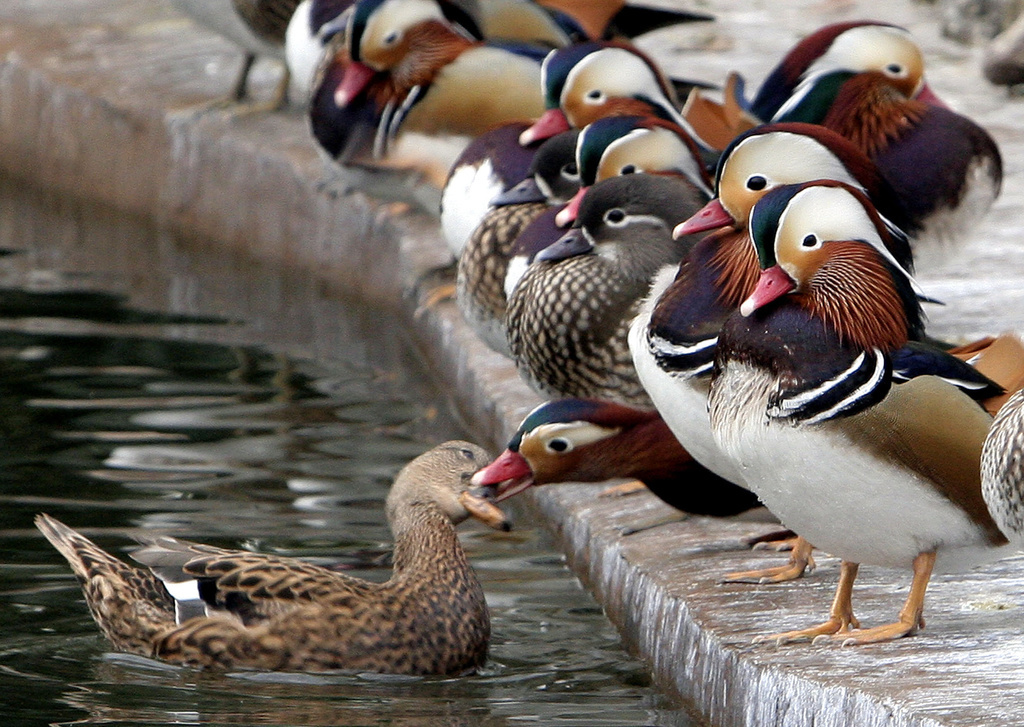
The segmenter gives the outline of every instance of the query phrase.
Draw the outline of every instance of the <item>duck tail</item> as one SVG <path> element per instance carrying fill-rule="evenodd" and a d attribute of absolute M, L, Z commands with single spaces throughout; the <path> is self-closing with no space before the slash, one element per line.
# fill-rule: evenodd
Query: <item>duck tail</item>
<path fill-rule="evenodd" d="M 39 513 L 35 520 L 36 526 L 56 549 L 65 557 L 81 584 L 85 598 L 93 617 L 105 635 L 117 649 L 151 657 L 156 637 L 175 625 L 174 603 L 162 583 L 150 571 L 133 567 L 109 554 L 87 538 L 49 515 Z"/>

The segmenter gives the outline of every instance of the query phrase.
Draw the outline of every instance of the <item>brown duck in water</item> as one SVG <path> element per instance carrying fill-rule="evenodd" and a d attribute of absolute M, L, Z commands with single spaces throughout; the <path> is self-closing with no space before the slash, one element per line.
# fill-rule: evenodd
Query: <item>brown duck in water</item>
<path fill-rule="evenodd" d="M 475 445 L 459 441 L 442 444 L 411 462 L 399 473 L 387 498 L 387 516 L 395 537 L 393 576 L 384 583 L 369 582 L 295 559 L 217 548 L 159 536 L 132 556 L 148 568 L 135 568 L 101 550 L 91 541 L 46 514 L 38 515 L 36 525 L 71 565 L 83 586 L 87 603 L 100 628 L 117 649 L 182 664 L 224 668 L 244 667 L 297 671 L 344 669 L 411 674 L 459 674 L 479 668 L 485 660 L 490 632 L 489 617 L 482 589 L 455 534 L 454 525 L 473 515 L 495 528 L 509 529 L 500 509 L 467 493 L 472 474 L 489 461 L 487 453 Z"/>

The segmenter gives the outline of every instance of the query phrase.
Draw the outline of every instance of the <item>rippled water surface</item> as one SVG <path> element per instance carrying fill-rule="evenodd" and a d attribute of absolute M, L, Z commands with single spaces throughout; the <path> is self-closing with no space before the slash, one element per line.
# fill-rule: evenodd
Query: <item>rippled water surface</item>
<path fill-rule="evenodd" d="M 4 724 L 102 724 L 574 725 L 690 724 L 685 714 L 649 687 L 646 669 L 622 651 L 616 633 L 564 566 L 542 531 L 522 526 L 506 536 L 469 524 L 463 540 L 484 583 L 493 616 L 492 655 L 483 674 L 455 679 L 340 674 L 208 673 L 110 652 L 92 622 L 68 566 L 31 525 L 36 512 L 50 512 L 122 556 L 132 548 L 131 535 L 165 533 L 218 545 L 316 559 L 373 579 L 385 579 L 390 538 L 381 511 L 388 482 L 403 462 L 446 438 L 464 436 L 440 395 L 425 384 L 401 329 L 386 314 L 349 305 L 314 281 L 269 269 L 105 211 L 26 191 L 23 186 L 0 180 L 0 376 L 0 708 Z"/>

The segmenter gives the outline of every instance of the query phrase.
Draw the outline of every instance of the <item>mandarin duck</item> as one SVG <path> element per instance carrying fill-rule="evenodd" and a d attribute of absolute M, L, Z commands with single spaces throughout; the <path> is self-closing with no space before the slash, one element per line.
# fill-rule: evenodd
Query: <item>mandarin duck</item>
<path fill-rule="evenodd" d="M 699 87 L 688 97 L 683 112 L 698 133 L 717 148 L 724 148 L 730 140 L 759 123 L 773 120 L 781 107 L 792 97 L 800 84 L 810 78 L 836 70 L 858 71 L 876 71 L 895 77 L 914 77 L 919 82 L 909 90 L 913 96 L 928 103 L 942 104 L 923 80 L 923 58 L 920 49 L 907 31 L 900 27 L 876 21 L 851 21 L 824 26 L 797 43 L 765 78 L 752 102 L 742 97 L 745 85 L 737 73 L 729 74 L 722 104 L 706 98 Z"/>
<path fill-rule="evenodd" d="M 491 207 L 495 197 L 509 190 L 531 175 L 531 166 L 538 146 L 522 147 L 517 138 L 529 126 L 528 122 L 513 122 L 484 132 L 469 143 L 452 165 L 442 190 L 439 210 L 442 234 L 455 260 L 459 258 L 465 245 Z"/>
<path fill-rule="evenodd" d="M 629 342 L 637 372 L 653 402 L 679 440 L 697 461 L 731 482 L 744 484 L 744 475 L 715 443 L 711 432 L 706 405 L 720 328 L 755 288 L 759 269 L 746 221 L 749 211 L 739 210 L 744 224 L 731 224 L 702 239 L 679 268 L 668 267 L 659 273 L 630 331 Z M 765 187 L 776 189 L 774 180 L 799 179 L 804 174 L 814 175 L 814 170 L 841 169 L 837 158 L 826 155 L 816 160 L 820 147 L 813 143 L 814 136 L 792 136 L 790 128 L 761 136 L 751 131 L 750 143 L 768 145 L 777 167 L 759 166 L 755 169 L 730 164 L 731 155 L 720 170 L 720 189 L 736 189 L 741 204 L 752 204 L 764 194 L 759 183 L 753 191 L 740 181 L 765 179 Z M 781 581 L 800 576 L 808 564 L 809 544 L 797 541 L 789 565 L 762 571 L 730 574 L 728 579 Z M 887 232 L 884 238 L 889 252 L 900 265 L 911 258 L 906 236 L 879 217 Z M 676 228 L 676 234 L 691 234 L 710 227 L 688 222 Z M 883 189 L 872 182 L 870 175 L 861 175 L 856 188 Z M 981 383 L 971 383 L 986 397 L 994 393 Z M 731 223 L 733 218 L 720 206 L 716 209 Z M 707 207 L 692 219 L 706 218 Z M 971 372 L 962 372 L 970 380 Z"/>
<path fill-rule="evenodd" d="M 501 501 L 533 486 L 566 482 L 600 482 L 621 477 L 636 478 L 665 503 L 684 512 L 702 515 L 727 516 L 744 512 L 760 504 L 749 491 L 721 479 L 696 463 L 681 446 L 656 412 L 628 407 L 603 400 L 567 398 L 547 402 L 534 409 L 522 422 L 503 453 L 472 477 L 473 486 L 492 488 L 495 501 Z"/>
<path fill-rule="evenodd" d="M 1024 520 L 1021 515 L 1024 496 L 1024 390 L 1018 390 L 1002 406 L 997 413 L 982 449 L 981 461 L 982 493 L 990 513 L 1004 535 L 1019 547 L 1024 540 Z"/>
<path fill-rule="evenodd" d="M 285 60 L 290 73 L 292 87 L 297 93 L 297 97 L 307 102 L 310 97 L 317 71 L 330 39 L 343 28 L 344 23 L 338 19 L 355 4 L 355 0 L 302 0 L 297 6 L 288 23 L 285 35 Z"/>
<path fill-rule="evenodd" d="M 712 158 L 711 150 L 705 147 L 678 110 L 679 104 L 675 88 L 651 59 L 633 46 L 615 41 L 590 41 L 551 51 L 542 63 L 542 85 L 546 110 L 520 137 L 521 143 L 525 145 L 572 128 L 580 129 L 600 118 L 623 115 L 660 117 L 682 126 L 701 145 L 701 154 Z"/>
<path fill-rule="evenodd" d="M 924 102 L 917 91 L 923 81 L 917 66 L 907 65 L 897 73 L 886 70 L 859 71 L 838 70 L 816 75 L 807 79 L 774 117 L 774 121 L 799 121 L 820 124 L 846 137 L 873 160 L 919 228 L 918 239 L 931 243 L 930 249 L 961 241 L 991 206 L 1001 187 L 1002 159 L 996 143 L 985 130 L 969 119 L 945 107 Z"/>
<path fill-rule="evenodd" d="M 345 46 L 328 59 L 313 94 L 339 109 L 370 105 L 375 122 L 372 154 L 379 165 L 420 169 L 441 187 L 453 162 L 473 137 L 499 124 L 538 117 L 544 109 L 540 86 L 540 61 L 547 48 L 518 44 L 483 42 L 470 15 L 456 12 L 458 5 L 438 0 L 358 0 L 348 18 Z M 318 140 L 323 132 L 314 127 Z"/>
<path fill-rule="evenodd" d="M 172 0 L 176 8 L 193 19 L 236 44 L 243 50 L 244 60 L 227 100 L 234 105 L 247 99 L 249 74 L 258 56 L 267 56 L 284 62 L 286 28 L 300 0 L 210 0 Z M 249 106 L 245 110 L 277 110 L 286 103 L 290 76 L 286 63 L 282 76 L 268 103 Z"/>
<path fill-rule="evenodd" d="M 492 350 L 510 357 L 505 326 L 507 300 L 506 281 L 518 239 L 529 230 L 529 236 L 539 236 L 544 242 L 543 247 L 559 238 L 562 231 L 555 226 L 552 215 L 579 187 L 574 156 L 576 132 L 569 131 L 546 140 L 540 146 L 530 165 L 529 174 L 518 184 L 492 200 L 494 204 L 479 223 L 459 256 L 456 280 L 456 300 L 465 320 Z"/>
<path fill-rule="evenodd" d="M 541 394 L 605 399 L 633 406 L 650 407 L 650 400 L 636 376 L 626 342 L 626 333 L 641 298 L 647 293 L 652 276 L 663 266 L 681 260 L 692 241 L 672 239 L 671 228 L 706 200 L 702 192 L 683 178 L 643 174 L 611 178 L 593 187 L 584 198 L 576 225 L 562 238 L 536 255 L 509 297 L 506 319 L 509 347 L 521 375 Z"/>
<path fill-rule="evenodd" d="M 938 349 L 904 354 L 909 341 L 924 328 L 916 283 L 888 252 L 883 239 L 891 233 L 863 195 L 850 187 L 818 184 L 779 188 L 763 198 L 752 211 L 750 224 L 762 271 L 756 287 L 721 329 L 708 401 L 713 440 L 743 474 L 745 483 L 785 525 L 842 560 L 839 583 L 829 619 L 820 625 L 763 637 L 778 642 L 820 637 L 851 645 L 887 641 L 922 629 L 924 594 L 932 572 L 956 572 L 1007 554 L 1007 540 L 989 513 L 982 495 L 979 457 L 993 418 L 949 379 L 958 377 L 966 365 Z M 907 599 L 895 623 L 861 629 L 852 611 L 852 588 L 860 563 L 913 569 L 914 577 Z"/>
<path fill-rule="evenodd" d="M 596 120 L 581 130 L 575 152 L 580 184 L 580 189 L 556 219 L 560 226 L 567 226 L 576 218 L 580 201 L 591 185 L 613 176 L 640 173 L 676 174 L 685 177 L 708 197 L 712 196 L 710 178 L 700 158 L 700 150 L 688 133 L 679 125 L 653 117 L 612 116 Z"/>
<path fill-rule="evenodd" d="M 395 536 L 393 576 L 384 583 L 366 581 L 296 559 L 189 543 L 168 537 L 153 538 L 131 556 L 147 568 L 134 567 L 110 555 L 77 532 L 44 513 L 36 518 L 37 527 L 68 561 L 82 585 L 92 616 L 116 649 L 181 664 L 217 668 L 251 668 L 296 671 L 348 669 L 409 674 L 460 674 L 478 669 L 485 661 L 490 633 L 489 617 L 483 591 L 459 542 L 454 526 L 472 515 L 501 530 L 508 525 L 498 508 L 468 492 L 471 475 L 487 462 L 487 453 L 473 444 L 456 441 L 443 444 L 411 461 L 398 475 L 387 497 L 386 514 Z"/>

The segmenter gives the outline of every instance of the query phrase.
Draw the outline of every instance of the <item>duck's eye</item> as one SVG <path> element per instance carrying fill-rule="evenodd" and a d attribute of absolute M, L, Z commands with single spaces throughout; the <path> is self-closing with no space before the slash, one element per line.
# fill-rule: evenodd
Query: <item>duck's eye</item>
<path fill-rule="evenodd" d="M 812 233 L 805 236 L 802 241 L 802 246 L 806 248 L 813 248 L 817 246 L 819 242 L 817 236 Z"/>
<path fill-rule="evenodd" d="M 633 174 L 637 172 L 636 166 L 632 164 L 627 164 L 620 169 L 620 175 L 624 175 Z"/>
<path fill-rule="evenodd" d="M 593 89 L 587 93 L 585 97 L 588 101 L 596 103 L 602 102 L 604 99 L 604 93 L 599 89 Z"/>
<path fill-rule="evenodd" d="M 886 66 L 884 70 L 888 74 L 894 76 L 901 76 L 904 72 L 903 66 L 899 64 L 895 63 L 891 63 Z"/>
<path fill-rule="evenodd" d="M 548 450 L 555 453 L 563 453 L 573 449 L 570 441 L 564 438 L 554 438 L 550 440 L 546 444 Z"/>
<path fill-rule="evenodd" d="M 749 190 L 754 191 L 759 191 L 765 189 L 767 182 L 766 178 L 760 175 L 754 175 L 747 179 L 746 185 Z"/>
<path fill-rule="evenodd" d="M 575 163 L 568 163 L 562 167 L 561 172 L 564 177 L 572 179 L 575 179 L 579 177 L 579 174 L 577 166 Z"/>
<path fill-rule="evenodd" d="M 475 461 L 475 453 L 469 449 L 464 448 L 460 450 L 462 456 L 471 461 Z"/>
<path fill-rule="evenodd" d="M 397 31 L 393 31 L 385 35 L 382 40 L 382 44 L 386 47 L 392 46 L 397 43 L 400 37 L 400 33 Z"/>
<path fill-rule="evenodd" d="M 626 219 L 626 214 L 621 208 L 613 208 L 605 213 L 604 218 L 607 223 L 614 225 L 620 224 Z"/>

